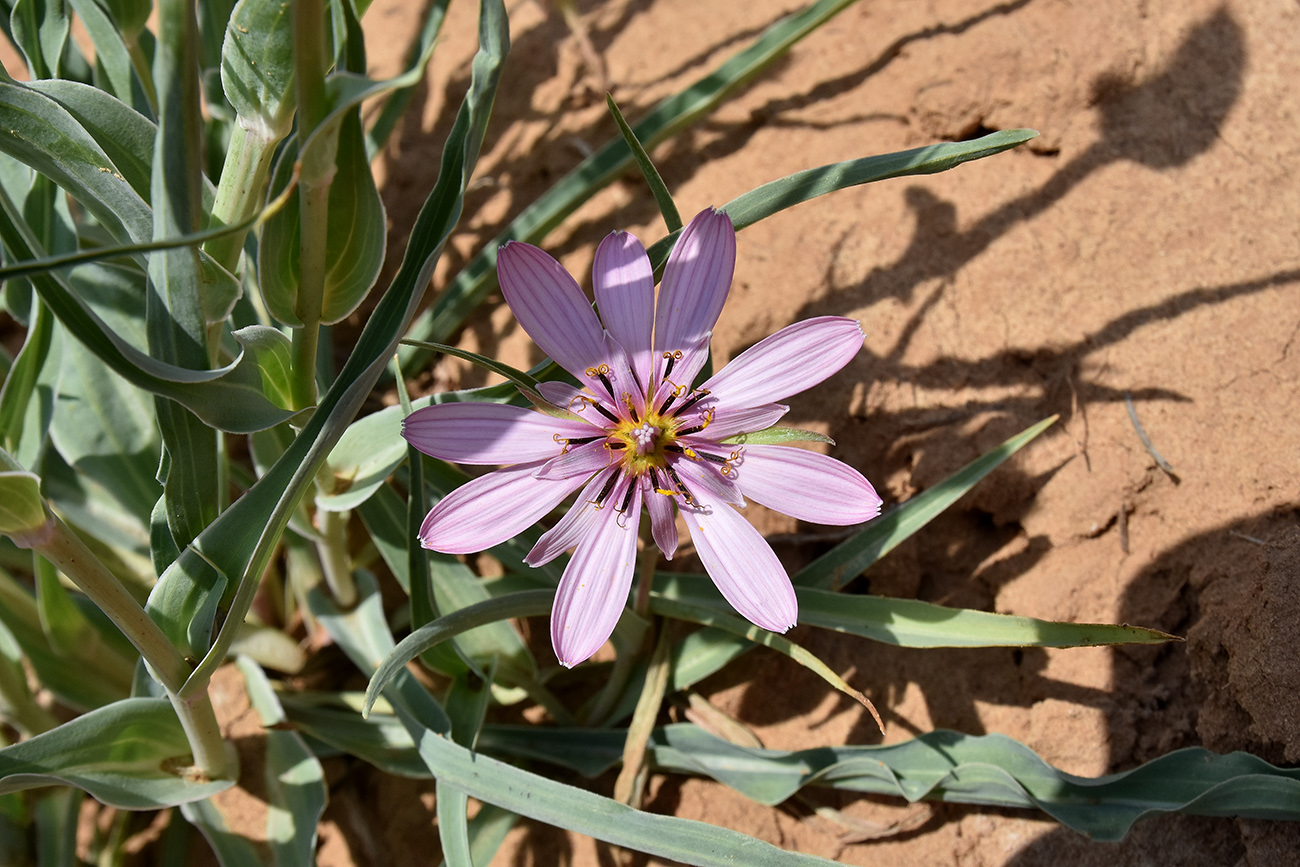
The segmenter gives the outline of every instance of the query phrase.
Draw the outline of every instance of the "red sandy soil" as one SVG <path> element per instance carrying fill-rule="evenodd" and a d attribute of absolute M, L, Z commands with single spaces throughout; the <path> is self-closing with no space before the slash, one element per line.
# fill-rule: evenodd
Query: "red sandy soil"
<path fill-rule="evenodd" d="M 1024 126 L 1042 134 L 1023 148 L 943 174 L 846 190 L 767 219 L 741 233 L 735 285 L 714 339 L 718 364 L 785 324 L 817 314 L 855 316 L 866 328 L 865 350 L 840 375 L 793 401 L 789 421 L 833 436 L 831 453 L 864 471 L 891 504 L 905 500 L 1037 420 L 1061 414 L 1048 433 L 858 581 L 853 590 L 1050 619 L 1133 623 L 1184 635 L 1187 642 L 1142 649 L 908 651 L 801 627 L 790 634 L 874 700 L 888 725 L 883 739 L 863 710 L 781 656 L 755 652 L 703 684 L 700 691 L 775 748 L 898 742 L 936 728 L 1009 734 L 1068 772 L 1092 776 L 1126 769 L 1182 746 L 1247 750 L 1284 765 L 1300 761 L 1300 422 L 1300 193 L 1293 168 L 1300 163 L 1300 7 L 1289 0 L 1094 0 L 861 0 L 814 34 L 714 114 L 652 153 L 685 215 L 778 177 L 829 162 Z M 433 289 L 584 155 L 617 133 L 601 98 L 607 87 L 633 122 L 664 96 L 700 77 L 799 4 L 794 0 L 616 0 L 579 3 L 591 50 L 586 51 L 551 2 L 508 2 L 514 44 L 462 231 L 454 237 Z M 644 808 L 735 828 L 785 847 L 863 865 L 1278 865 L 1295 863 L 1300 831 L 1287 823 L 1172 817 L 1145 820 L 1122 844 L 1097 844 L 1032 812 L 903 802 L 807 789 L 806 801 L 764 808 L 709 780 L 652 777 Z M 330 763 L 332 789 L 319 854 L 324 866 L 436 863 L 432 784 L 395 781 Z M 467 85 L 476 4 L 455 2 L 427 85 L 379 166 L 395 242 L 400 244 L 435 177 L 440 146 Z M 588 275 L 595 242 L 617 227 L 654 241 L 664 230 L 645 183 L 631 171 L 570 218 L 543 243 L 577 275 Z M 592 840 L 522 821 L 493 865 L 612 864 Z M 377 0 L 365 21 L 375 74 L 395 72 L 423 5 L 409 0 Z M 496 296 L 459 338 L 465 346 L 525 367 L 539 355 Z M 751 504 L 748 512 L 793 569 L 828 548 L 816 529 Z M 830 805 L 855 820 L 901 831 L 864 843 L 811 811 Z M 479 371 L 444 362 L 432 378 L 441 387 L 481 384 Z M 1173 473 L 1162 471 L 1137 437 L 1125 396 Z"/>
<path fill-rule="evenodd" d="M 863 321 L 866 349 L 840 375 L 792 402 L 791 422 L 831 434 L 834 454 L 864 471 L 890 503 L 905 500 L 1037 420 L 1059 412 L 1061 421 L 1023 454 L 864 576 L 870 592 L 1052 619 L 1138 623 L 1186 636 L 1187 642 L 1153 649 L 906 651 L 806 628 L 791 633 L 882 707 L 890 743 L 939 727 L 1017 737 L 1060 768 L 1087 776 L 1119 771 L 1185 745 L 1250 750 L 1278 763 L 1300 760 L 1300 671 L 1295 660 L 1300 591 L 1300 422 L 1300 192 L 1296 186 L 1300 8 L 1289 2 L 863 0 L 839 15 L 712 116 L 652 153 L 685 215 L 805 167 L 1009 128 L 1034 127 L 1042 136 L 1021 149 L 943 174 L 846 190 L 782 213 L 740 233 L 736 280 L 714 340 L 720 362 L 795 319 L 835 313 Z M 1148 819 L 1121 845 L 1098 845 L 1033 813 L 935 805 L 928 819 L 896 801 L 808 790 L 808 802 L 770 810 L 703 779 L 653 778 L 646 809 L 708 821 L 851 864 L 932 865 L 1292 864 L 1300 836 L 1291 824 L 1193 818 Z M 513 47 L 463 233 L 454 238 L 451 265 L 481 249 L 505 221 L 616 132 L 600 98 L 606 85 L 551 3 L 510 2 Z M 607 85 L 630 120 L 712 68 L 798 3 L 613 0 L 579 5 L 593 49 L 607 68 Z M 864 711 L 783 658 L 754 653 L 704 684 L 702 691 L 774 748 L 882 742 Z M 399 234 L 433 180 L 439 143 L 467 80 L 473 5 L 454 3 L 423 116 L 413 115 L 383 162 L 389 213 Z M 328 815 L 340 825 L 382 816 L 363 855 L 354 832 L 324 835 L 329 863 L 423 861 L 434 842 L 430 798 L 409 788 L 348 794 Z M 575 275 L 588 275 L 595 242 L 617 227 L 652 241 L 664 232 L 646 185 L 630 172 L 544 241 Z M 591 840 L 522 822 L 494 865 L 608 864 Z M 537 353 L 498 298 L 463 334 L 462 344 L 525 367 Z M 819 529 L 749 507 L 792 568 L 826 548 L 799 536 Z M 829 805 L 884 827 L 913 817 L 921 826 L 874 842 L 849 843 L 809 805 Z M 378 47 L 411 31 L 412 3 L 378 4 L 367 17 Z M 1161 470 L 1139 440 L 1124 403 L 1126 394 L 1173 475 Z M 452 363 L 437 371 L 443 385 L 479 384 L 480 373 Z"/>

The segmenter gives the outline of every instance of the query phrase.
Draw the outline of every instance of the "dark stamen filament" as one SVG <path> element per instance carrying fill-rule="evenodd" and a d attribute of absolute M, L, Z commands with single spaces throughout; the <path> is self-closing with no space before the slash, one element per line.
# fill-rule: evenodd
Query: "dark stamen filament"
<path fill-rule="evenodd" d="M 696 502 L 676 471 L 671 465 L 666 465 L 664 469 L 676 485 L 679 493 L 689 505 L 695 505 Z"/>
<path fill-rule="evenodd" d="M 711 454 L 706 452 L 701 452 L 697 451 L 696 454 L 700 457 L 708 461 L 719 464 L 726 464 L 729 460 L 723 456 Z"/>
<path fill-rule="evenodd" d="M 611 474 L 609 479 L 602 490 L 597 497 L 595 501 L 597 508 L 602 507 L 606 499 L 619 479 L 619 473 L 615 472 Z"/>
<path fill-rule="evenodd" d="M 565 440 L 566 445 L 572 446 L 577 445 L 582 445 L 594 442 L 605 438 L 602 434 L 601 436 L 597 436 L 578 438 L 574 438 Z"/>
<path fill-rule="evenodd" d="M 623 513 L 627 511 L 631 502 L 635 488 L 635 481 L 630 482 L 626 493 L 621 504 L 616 511 Z"/>
<path fill-rule="evenodd" d="M 618 419 L 598 402 L 592 401 L 589 403 L 595 410 L 610 421 L 617 423 Z"/>
<path fill-rule="evenodd" d="M 671 352 L 665 351 L 662 356 L 667 362 L 667 364 L 661 378 L 663 380 L 667 380 L 671 373 L 676 360 L 680 359 L 683 354 L 680 350 Z"/>
<path fill-rule="evenodd" d="M 701 389 L 693 394 L 677 411 L 678 415 L 688 410 L 701 400 L 710 395 L 710 392 L 705 389 Z"/>

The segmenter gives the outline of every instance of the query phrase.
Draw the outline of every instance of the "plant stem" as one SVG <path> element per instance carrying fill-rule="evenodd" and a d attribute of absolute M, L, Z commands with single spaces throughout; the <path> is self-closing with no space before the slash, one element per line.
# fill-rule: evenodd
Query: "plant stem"
<path fill-rule="evenodd" d="M 272 139 L 260 132 L 248 130 L 237 121 L 231 128 L 231 135 L 214 202 L 209 227 L 213 229 L 236 224 L 248 219 L 258 208 L 265 197 L 271 163 L 279 139 Z M 236 233 L 207 241 L 202 248 L 213 260 L 231 273 L 235 273 L 243 247 L 246 233 Z"/>
<path fill-rule="evenodd" d="M 657 617 L 654 630 L 657 634 L 656 645 L 649 664 L 644 685 L 629 727 L 623 754 L 623 765 L 615 782 L 614 799 L 639 809 L 646 777 L 645 755 L 647 746 L 666 692 L 669 675 L 669 652 L 671 644 L 665 622 Z"/>
<path fill-rule="evenodd" d="M 316 513 L 319 535 L 317 546 L 325 579 L 335 604 L 342 610 L 349 610 L 356 604 L 358 596 L 352 574 L 347 542 L 347 526 L 350 512 L 334 512 L 321 509 Z"/>
<path fill-rule="evenodd" d="M 99 607 L 133 644 L 166 690 L 187 734 L 197 769 L 208 779 L 229 779 L 235 772 L 232 756 L 222 738 L 206 688 L 185 700 L 176 695 L 192 671 L 174 645 L 170 643 L 160 628 L 78 536 L 58 516 L 51 516 L 51 532 L 31 547 L 62 571 Z"/>

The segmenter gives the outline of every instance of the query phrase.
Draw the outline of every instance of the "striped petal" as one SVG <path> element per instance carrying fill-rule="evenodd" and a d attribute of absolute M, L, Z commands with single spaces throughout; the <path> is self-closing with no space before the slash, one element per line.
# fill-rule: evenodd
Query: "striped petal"
<path fill-rule="evenodd" d="M 867 521 L 879 515 L 882 501 L 872 486 L 858 471 L 831 457 L 795 447 L 775 445 L 745 446 L 732 474 L 736 484 L 747 497 L 774 510 L 805 521 L 833 525 L 849 525 Z"/>
<path fill-rule="evenodd" d="M 691 493 L 703 501 L 711 503 L 722 502 L 742 508 L 745 506 L 745 500 L 737 486 L 729 479 L 725 477 L 710 463 L 695 461 L 682 457 L 678 457 L 669 463 L 679 475 Z"/>
<path fill-rule="evenodd" d="M 643 477 L 643 499 L 650 517 L 652 538 L 666 560 L 672 560 L 678 547 L 679 537 L 674 512 L 672 497 L 656 493 L 649 479 Z"/>
<path fill-rule="evenodd" d="M 535 478 L 549 480 L 568 478 L 578 474 L 587 477 L 608 467 L 612 460 L 611 454 L 604 446 L 604 441 L 599 441 L 570 448 L 569 451 L 545 462 L 535 471 Z"/>
<path fill-rule="evenodd" d="M 711 504 L 704 509 L 685 507 L 682 511 L 698 554 L 713 582 L 736 611 L 758 626 L 774 632 L 785 633 L 797 620 L 797 601 L 790 579 L 771 548 L 754 527 L 732 507 L 722 504 Z"/>
<path fill-rule="evenodd" d="M 703 384 L 712 394 L 718 405 L 730 409 L 756 406 L 779 401 L 819 383 L 844 367 L 861 349 L 863 337 L 860 322 L 842 317 L 817 317 L 788 326 L 744 351 L 722 370 Z"/>
<path fill-rule="evenodd" d="M 622 520 L 625 515 L 609 505 L 615 501 L 612 496 L 604 508 L 597 511 L 588 532 L 578 545 L 561 579 L 551 617 L 551 633 L 554 650 L 561 664 L 571 667 L 587 659 L 598 650 L 612 632 L 627 601 L 636 559 L 637 520 Z M 637 516 L 640 510 L 640 487 L 636 484 L 626 515 Z M 621 483 L 612 494 L 621 498 L 631 480 Z"/>
<path fill-rule="evenodd" d="M 656 306 L 654 339 L 655 353 L 684 349 L 698 342 L 701 336 L 712 330 L 724 305 L 732 280 L 736 254 L 735 231 L 730 218 L 723 212 L 707 208 L 691 220 L 677 241 L 666 265 Z"/>
<path fill-rule="evenodd" d="M 787 406 L 779 404 L 768 404 L 755 407 L 736 409 L 725 407 L 715 411 L 713 419 L 708 426 L 698 434 L 685 437 L 684 441 L 691 445 L 698 443 L 702 445 L 707 441 L 717 442 L 738 435 L 763 430 L 776 424 L 788 410 Z M 709 399 L 699 405 L 705 409 L 715 406 L 716 402 Z"/>
<path fill-rule="evenodd" d="M 542 566 L 576 546 L 589 531 L 591 523 L 597 512 L 595 500 L 611 476 L 618 472 L 614 467 L 605 472 L 595 475 L 580 493 L 577 500 L 556 525 L 544 533 L 525 558 L 524 562 L 533 567 Z"/>
<path fill-rule="evenodd" d="M 646 251 L 637 238 L 619 230 L 607 236 L 597 249 L 593 264 L 593 285 L 595 297 L 604 326 L 626 351 L 643 391 L 651 376 L 652 330 L 654 319 L 654 282 L 653 271 Z"/>
<path fill-rule="evenodd" d="M 425 518 L 418 537 L 424 547 L 445 553 L 457 554 L 478 552 L 504 542 L 533 524 L 587 481 L 582 475 L 558 480 L 539 480 L 532 475 L 542 462 L 534 461 L 494 471 L 467 483 L 438 502 Z"/>
<path fill-rule="evenodd" d="M 602 363 L 605 355 L 602 325 L 580 287 L 558 262 L 537 247 L 519 242 L 509 242 L 498 250 L 497 261 L 498 277 L 504 297 L 520 324 L 541 350 L 581 381 L 585 381 L 585 371 Z"/>
<path fill-rule="evenodd" d="M 452 402 L 420 408 L 403 420 L 402 436 L 423 453 L 445 460 L 463 464 L 513 464 L 556 456 L 563 446 L 555 440 L 556 436 L 575 439 L 603 434 L 601 430 L 580 422 L 551 417 L 528 409 L 508 405 L 473 402 Z"/>

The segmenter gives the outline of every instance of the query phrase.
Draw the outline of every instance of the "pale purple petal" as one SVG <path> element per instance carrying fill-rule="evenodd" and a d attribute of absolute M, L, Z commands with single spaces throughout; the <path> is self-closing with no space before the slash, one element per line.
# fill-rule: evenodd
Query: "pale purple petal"
<path fill-rule="evenodd" d="M 617 473 L 618 469 L 612 468 L 605 472 L 595 475 L 579 494 L 576 501 L 556 525 L 544 533 L 523 561 L 534 568 L 545 565 L 576 545 L 590 530 L 591 522 L 597 512 L 595 500 L 613 473 Z"/>
<path fill-rule="evenodd" d="M 720 501 L 743 508 L 746 502 L 740 491 L 732 481 L 722 475 L 713 464 L 702 461 L 694 461 L 684 457 L 678 457 L 670 461 L 672 468 L 679 474 L 689 491 L 702 501 L 711 503 Z"/>
<path fill-rule="evenodd" d="M 790 579 L 771 548 L 758 532 L 734 508 L 720 503 L 710 505 L 707 511 L 689 507 L 682 509 L 688 529 L 707 572 L 721 593 L 737 612 L 759 626 L 774 632 L 786 632 L 797 620 L 797 601 Z"/>
<path fill-rule="evenodd" d="M 666 560 L 672 560 L 678 546 L 679 536 L 674 516 L 673 499 L 668 496 L 656 493 L 649 479 L 643 476 L 643 498 L 650 517 L 652 538 Z"/>
<path fill-rule="evenodd" d="M 735 232 L 731 220 L 724 212 L 707 208 L 694 218 L 679 237 L 666 265 L 656 305 L 654 343 L 656 354 L 685 348 L 698 342 L 701 336 L 713 329 L 726 299 L 732 280 L 736 255 Z"/>
<path fill-rule="evenodd" d="M 604 447 L 604 440 L 572 447 L 569 451 L 547 461 L 536 470 L 535 477 L 544 480 L 550 480 L 568 478 L 578 474 L 587 477 L 608 467 L 613 462 L 613 455 Z"/>
<path fill-rule="evenodd" d="M 519 242 L 509 242 L 497 250 L 498 278 L 504 297 L 520 324 L 542 351 L 583 382 L 585 369 L 601 364 L 604 359 L 603 327 L 580 287 L 558 262 L 537 247 Z"/>
<path fill-rule="evenodd" d="M 742 434 L 756 432 L 773 426 L 789 411 L 787 406 L 779 404 L 768 404 L 755 407 L 732 409 L 725 407 L 715 411 L 713 419 L 708 426 L 697 434 L 684 437 L 684 443 L 694 446 L 697 442 L 701 444 L 707 441 L 718 441 Z M 709 399 L 698 405 L 707 409 L 717 403 Z"/>
<path fill-rule="evenodd" d="M 551 417 L 528 409 L 507 405 L 476 402 L 453 402 L 420 408 L 403 420 L 402 435 L 421 452 L 440 459 L 465 464 L 512 464 L 556 456 L 563 447 L 553 437 L 582 438 L 602 434 L 600 430 L 584 423 Z"/>
<path fill-rule="evenodd" d="M 648 385 L 651 374 L 652 330 L 654 319 L 654 281 L 652 268 L 645 250 L 637 238 L 625 232 L 617 231 L 607 236 L 597 249 L 593 265 L 593 285 L 596 302 L 605 327 L 626 351 L 642 386 Z"/>
<path fill-rule="evenodd" d="M 863 336 L 860 324 L 856 320 L 828 316 L 801 321 L 776 332 L 743 352 L 702 385 L 713 394 L 719 406 L 740 408 L 775 402 L 813 386 L 843 368 L 861 349 Z"/>
<path fill-rule="evenodd" d="M 882 501 L 872 486 L 858 471 L 831 457 L 799 448 L 776 445 L 745 446 L 732 474 L 741 491 L 753 500 L 777 511 L 808 522 L 835 525 L 847 525 L 865 522 L 879 515 Z"/>
<path fill-rule="evenodd" d="M 507 540 L 536 522 L 586 481 L 582 475 L 560 480 L 538 480 L 532 474 L 543 462 L 535 461 L 494 471 L 463 485 L 437 503 L 424 520 L 419 535 L 423 547 L 445 553 L 458 554 L 482 551 Z"/>
<path fill-rule="evenodd" d="M 551 617 L 551 633 L 554 650 L 561 664 L 571 667 L 587 659 L 600 648 L 612 632 L 627 601 L 635 564 L 638 521 L 633 518 L 640 512 L 640 486 L 634 484 L 632 499 L 626 516 L 613 507 L 632 481 L 628 479 L 618 486 L 592 521 L 589 531 L 579 543 L 561 579 Z"/>
<path fill-rule="evenodd" d="M 611 408 L 620 418 L 631 419 L 624 396 L 630 399 L 637 414 L 643 414 L 645 410 L 645 386 L 638 381 L 633 371 L 632 362 L 627 352 L 613 336 L 606 331 L 605 338 L 606 357 L 610 370 L 607 377 L 614 388 L 612 403 L 606 403 L 607 408 Z M 603 396 L 607 391 L 598 379 L 592 378 L 590 384 L 594 392 Z"/>
<path fill-rule="evenodd" d="M 666 380 L 674 385 L 690 388 L 699 372 L 707 362 L 712 331 L 707 331 L 685 345 L 681 347 L 682 357 L 674 360 L 671 370 Z M 661 355 L 655 358 L 656 381 L 662 381 L 667 370 L 667 361 Z"/>

